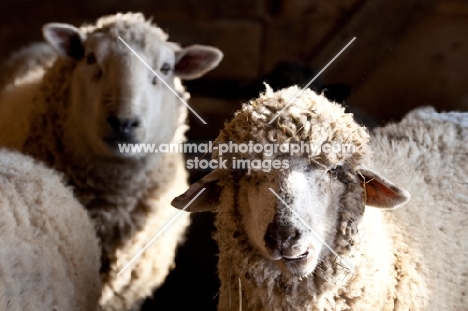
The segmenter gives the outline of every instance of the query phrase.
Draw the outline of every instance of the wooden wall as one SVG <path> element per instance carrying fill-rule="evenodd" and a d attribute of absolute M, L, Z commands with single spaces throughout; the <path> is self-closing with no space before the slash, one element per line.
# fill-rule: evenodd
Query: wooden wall
<path fill-rule="evenodd" d="M 114 1 L 106 0 L 61 1 L 5 0 L 0 3 L 0 59 L 29 42 L 41 39 L 41 27 L 44 23 L 53 21 L 79 24 L 92 21 L 103 14 L 131 11 L 142 11 L 148 16 L 153 16 L 155 21 L 171 34 L 171 39 L 184 45 L 195 43 L 211 44 L 220 47 L 225 53 L 225 58 L 219 68 L 210 74 L 201 82 L 192 84 L 191 92 L 202 100 L 195 100 L 193 105 L 199 105 L 202 113 L 210 115 L 236 110 L 241 100 L 225 103 L 224 98 L 235 98 L 236 87 L 250 82 L 270 71 L 281 61 L 293 61 L 309 65 L 318 71 L 353 37 L 358 38 L 322 75 L 323 82 L 332 83 L 344 83 L 351 86 L 352 94 L 346 103 L 382 121 L 399 118 L 410 109 L 419 105 L 434 105 L 441 109 L 468 109 L 468 96 L 465 85 L 468 63 L 464 60 L 468 54 L 468 2 L 461 0 L 347 0 L 343 1 L 333 0 L 224 0 L 216 1 L 200 0 L 128 1 L 118 0 Z M 214 131 L 218 127 L 208 127 L 206 132 Z"/>

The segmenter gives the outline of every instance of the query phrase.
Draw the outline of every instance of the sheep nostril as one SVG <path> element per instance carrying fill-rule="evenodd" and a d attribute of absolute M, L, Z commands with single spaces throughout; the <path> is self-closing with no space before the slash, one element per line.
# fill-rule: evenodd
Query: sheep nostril
<path fill-rule="evenodd" d="M 287 240 L 293 241 L 297 241 L 300 237 L 300 233 L 298 229 L 293 227 L 292 227 L 288 229 L 285 235 L 287 238 Z"/>
<path fill-rule="evenodd" d="M 274 223 L 270 223 L 268 226 L 264 236 L 264 240 L 267 246 L 270 248 L 274 249 L 278 247 L 278 242 L 277 225 Z"/>
<path fill-rule="evenodd" d="M 281 241 L 285 242 L 294 241 L 298 240 L 300 235 L 299 231 L 296 227 L 292 226 L 279 226 L 278 229 L 278 236 L 280 237 Z"/>
<path fill-rule="evenodd" d="M 285 248 L 289 248 L 297 242 L 300 238 L 301 234 L 297 228 L 293 226 L 282 226 L 275 223 L 271 223 L 268 227 L 266 232 L 264 238 L 266 245 L 272 248 L 278 248 L 282 249 Z"/>
<path fill-rule="evenodd" d="M 128 133 L 135 128 L 139 127 L 141 122 L 137 119 L 120 119 L 114 116 L 110 116 L 107 118 L 107 122 L 111 127 L 114 131 Z"/>
<path fill-rule="evenodd" d="M 130 120 L 126 120 L 123 125 L 126 128 L 134 128 L 139 127 L 140 123 L 139 120 L 133 119 L 128 119 Z"/>

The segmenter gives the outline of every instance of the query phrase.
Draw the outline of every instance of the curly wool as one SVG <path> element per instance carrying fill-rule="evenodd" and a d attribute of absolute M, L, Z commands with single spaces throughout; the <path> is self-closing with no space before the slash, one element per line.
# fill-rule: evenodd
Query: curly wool
<path fill-rule="evenodd" d="M 415 277 L 423 278 L 426 288 L 412 300 L 428 306 L 426 310 L 464 310 L 468 304 L 468 273 L 468 240 L 464 237 L 468 236 L 468 222 L 466 205 L 468 205 L 467 179 L 468 173 L 468 149 L 466 143 L 468 136 L 468 113 L 453 112 L 445 113 L 438 113 L 432 108 L 419 108 L 410 112 L 398 123 L 392 123 L 374 130 L 372 134 L 371 149 L 380 156 L 374 158 L 372 165 L 393 180 L 412 193 L 412 198 L 408 205 L 387 215 L 389 223 L 394 223 L 393 241 L 397 247 L 395 253 L 398 257 L 399 270 L 396 305 L 403 310 L 411 309 L 409 294 L 416 286 Z"/>
<path fill-rule="evenodd" d="M 331 254 L 324 258 L 314 273 L 308 277 L 298 280 L 284 275 L 273 262 L 267 262 L 250 245 L 238 211 L 238 175 L 227 173 L 222 175 L 219 184 L 222 188 L 220 205 L 215 224 L 218 230 L 215 236 L 220 248 L 219 266 L 219 276 L 222 281 L 219 310 L 230 310 L 227 306 L 237 306 L 239 302 L 238 291 L 241 283 L 245 307 L 249 310 L 311 310 L 349 310 L 350 301 L 361 297 L 369 283 L 357 277 L 353 282 L 349 282 L 351 274 L 346 264 L 366 261 L 360 252 L 362 235 L 358 234 L 364 208 L 364 193 L 359 181 L 349 174 L 346 194 L 342 198 L 337 220 L 337 228 L 333 248 L 340 255 L 341 259 Z M 230 122 L 227 123 L 214 143 L 225 143 L 231 141 L 238 143 L 245 143 L 250 140 L 256 143 L 298 143 L 302 141 L 320 146 L 327 142 L 356 144 L 355 153 L 321 153 L 317 155 L 298 153 L 293 156 L 303 157 L 329 167 L 339 164 L 352 168 L 366 161 L 371 156 L 368 147 L 369 135 L 366 129 L 355 123 L 352 114 L 345 113 L 343 107 L 310 90 L 305 90 L 301 93 L 299 87 L 291 87 L 274 93 L 268 86 L 266 92 L 242 107 Z M 227 156 L 239 158 L 268 158 L 266 154 L 238 153 L 227 153 Z M 369 305 L 379 309 L 388 304 L 384 298 Z M 371 212 L 367 218 L 379 223 L 381 215 Z M 382 237 L 385 226 L 374 228 L 375 237 Z M 285 109 L 272 124 L 267 124 L 281 109 Z M 387 277 L 383 269 L 377 274 L 383 279 Z M 215 151 L 212 158 L 216 158 L 220 155 Z M 288 101 L 297 96 L 290 105 Z M 381 260 L 382 265 L 389 261 Z M 367 221 L 364 226 L 371 227 Z M 394 258 L 389 253 L 387 258 Z M 273 158 L 281 155 L 276 153 Z"/>
<path fill-rule="evenodd" d="M 354 153 L 324 153 L 316 154 L 299 152 L 293 156 L 306 157 L 311 161 L 318 162 L 327 167 L 343 164 L 354 168 L 370 155 L 368 148 L 369 135 L 366 129 L 355 123 L 352 114 L 345 113 L 343 107 L 308 89 L 302 91 L 296 86 L 275 92 L 267 86 L 266 92 L 243 106 L 230 122 L 226 123 L 215 143 L 226 143 L 230 141 L 240 144 L 249 141 L 264 144 L 304 143 L 317 146 L 330 142 L 341 144 L 353 144 L 356 148 Z M 319 310 L 346 304 L 332 297 L 338 296 L 341 286 L 330 284 L 329 279 L 342 285 L 350 271 L 343 265 L 337 265 L 335 256 L 331 255 L 324 259 L 316 273 L 298 283 L 282 275 L 274 266 L 265 267 L 265 261 L 250 248 L 245 231 L 236 219 L 236 205 L 223 204 L 216 220 L 216 227 L 220 228 L 217 238 L 220 244 L 220 276 L 222 280 L 230 280 L 232 275 L 225 275 L 229 266 L 229 273 L 240 276 L 242 281 L 246 279 L 244 291 L 250 295 L 248 309 L 255 309 L 257 303 L 285 308 L 299 305 L 312 308 Z M 357 256 L 351 246 L 360 243 L 356 237 L 357 225 L 362 217 L 361 212 L 364 207 L 363 193 L 355 183 L 349 182 L 348 192 L 357 194 L 353 196 L 345 196 L 339 213 L 338 228 L 334 247 L 341 257 L 351 260 Z M 222 202 L 235 202 L 236 194 L 235 183 L 228 177 L 222 184 L 224 189 L 223 193 L 233 197 L 221 199 Z M 238 152 L 222 155 L 226 157 L 247 158 L 274 158 L 282 155 L 278 153 L 271 155 Z M 237 300 L 235 293 L 239 290 L 235 279 L 224 289 L 235 294 L 229 299 Z M 290 293 L 277 300 L 264 292 L 273 293 Z M 281 114 L 272 123 L 268 124 L 279 112 Z M 252 279 L 256 285 L 248 288 Z M 212 158 L 216 158 L 220 155 L 215 151 Z M 235 239 L 230 232 L 237 232 Z M 220 305 L 227 305 L 221 301 Z"/>
<path fill-rule="evenodd" d="M 72 191 L 63 185 L 63 176 L 28 157 L 8 151 L 0 150 L 0 209 L 2 216 L 0 220 L 0 305 L 2 310 L 24 311 L 31 310 L 77 310 L 84 311 L 97 310 L 101 289 L 99 274 L 99 262 L 100 250 L 93 226 L 84 208 L 73 196 Z"/>
<path fill-rule="evenodd" d="M 297 95 L 298 87 L 273 93 L 269 90 L 258 99 L 246 104 L 224 128 L 216 141 L 244 143 L 250 140 L 261 143 L 298 141 L 303 138 L 320 144 L 331 138 L 346 142 L 349 136 L 355 144 L 362 144 L 359 153 L 329 159 L 324 155 L 320 158 L 324 164 L 342 160 L 351 171 L 358 165 L 364 163 L 376 168 L 384 175 L 412 193 L 412 200 L 403 208 L 390 212 L 383 212 L 374 208 L 364 208 L 365 195 L 357 180 L 350 175 L 345 193 L 341 199 L 335 239 L 333 247 L 343 260 L 355 267 L 355 273 L 350 273 L 343 262 L 336 262 L 334 256 L 325 257 L 314 273 L 300 280 L 290 280 L 275 265 L 258 254 L 250 243 L 239 213 L 239 180 L 242 173 L 229 170 L 220 171 L 220 204 L 216 219 L 216 237 L 220 250 L 218 269 L 221 283 L 219 310 L 233 310 L 238 309 L 241 291 L 243 309 L 256 310 L 462 310 L 468 303 L 466 294 L 467 286 L 468 241 L 462 237 L 468 236 L 466 176 L 468 175 L 466 139 L 468 135 L 468 113 L 437 113 L 432 109 L 421 109 L 411 112 L 400 122 L 375 129 L 369 142 L 368 132 L 357 130 L 359 126 L 335 104 L 324 101 L 312 104 L 319 113 L 312 119 L 309 106 L 300 102 L 287 109 L 292 115 L 284 114 L 271 125 L 267 124 L 274 114 L 285 106 L 284 94 Z M 252 158 L 256 155 L 233 153 L 229 156 Z M 340 134 L 334 135 L 332 125 L 336 125 Z M 310 93 L 308 100 L 321 97 Z M 369 148 L 375 154 L 371 162 Z M 347 122 L 337 122 L 340 116 Z M 304 115 L 304 122 L 296 122 Z"/>
<path fill-rule="evenodd" d="M 352 167 L 362 162 L 369 152 L 367 145 L 370 138 L 366 128 L 358 125 L 354 120 L 352 114 L 345 113 L 344 108 L 338 104 L 329 102 L 327 98 L 309 89 L 302 90 L 295 86 L 275 92 L 266 84 L 266 92 L 242 106 L 231 121 L 226 123 L 214 143 L 226 143 L 230 141 L 237 143 L 244 143 L 251 141 L 262 144 L 290 144 L 303 142 L 310 145 L 321 146 L 325 143 L 330 142 L 337 144 L 351 144 L 356 148 L 354 153 L 321 153 L 317 155 L 310 152 L 306 155 L 309 159 L 320 163 L 328 167 L 334 165 L 346 163 Z M 279 151 L 271 157 L 262 153 L 258 154 L 237 152 L 232 154 L 229 153 L 223 157 L 235 156 L 239 158 L 273 158 L 280 155 Z M 213 153 L 213 158 L 217 158 L 220 154 L 216 149 Z M 297 152 L 294 156 L 304 156 L 304 152 Z M 269 122 L 279 113 L 278 117 L 269 125 Z"/>

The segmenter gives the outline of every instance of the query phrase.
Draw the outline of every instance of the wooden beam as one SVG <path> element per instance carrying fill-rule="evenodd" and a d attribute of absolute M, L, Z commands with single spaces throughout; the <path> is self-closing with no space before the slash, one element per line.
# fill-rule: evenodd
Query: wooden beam
<path fill-rule="evenodd" d="M 407 34 L 407 30 L 429 12 L 435 1 L 431 0 L 364 0 L 356 5 L 354 12 L 342 23 L 335 28 L 319 47 L 320 49 L 313 52 L 308 61 L 318 70 L 328 63 L 353 37 L 357 38 L 328 69 L 323 73 L 324 81 L 350 84 L 353 90 L 357 89 L 360 85 L 386 58 L 391 56 L 396 44 Z"/>

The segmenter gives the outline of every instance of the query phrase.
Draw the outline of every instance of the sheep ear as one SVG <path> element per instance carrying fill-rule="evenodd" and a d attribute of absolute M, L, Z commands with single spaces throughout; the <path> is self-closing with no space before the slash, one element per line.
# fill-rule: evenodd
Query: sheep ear
<path fill-rule="evenodd" d="M 175 75 L 182 79 L 189 80 L 198 78 L 204 75 L 204 74 L 218 66 L 223 57 L 223 53 L 218 49 L 214 47 L 201 45 L 193 45 L 176 52 L 176 56 Z"/>
<path fill-rule="evenodd" d="M 45 39 L 56 51 L 60 56 L 68 57 L 79 60 L 84 56 L 84 48 L 83 44 L 85 36 L 81 30 L 73 26 L 68 24 L 56 23 L 50 23 L 43 26 L 43 35 Z"/>
<path fill-rule="evenodd" d="M 219 207 L 220 188 L 218 184 L 220 173 L 216 169 L 197 182 L 191 185 L 187 191 L 174 199 L 171 203 L 171 205 L 179 209 L 184 209 L 189 212 L 215 211 Z M 204 189 L 202 193 L 202 189 Z"/>
<path fill-rule="evenodd" d="M 408 202 L 410 198 L 410 194 L 405 190 L 395 185 L 381 175 L 366 167 L 361 166 L 356 170 L 359 176 L 364 179 L 364 183 L 366 196 L 366 205 L 380 208 L 393 209 L 398 207 Z"/>

